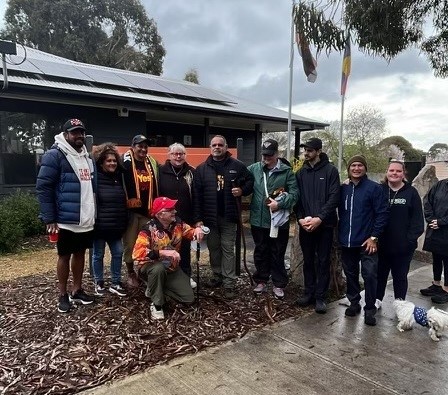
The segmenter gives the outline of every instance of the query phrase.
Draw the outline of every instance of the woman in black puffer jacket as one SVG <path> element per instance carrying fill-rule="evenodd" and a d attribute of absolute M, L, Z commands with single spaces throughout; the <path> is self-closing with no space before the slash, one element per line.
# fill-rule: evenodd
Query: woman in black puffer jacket
<path fill-rule="evenodd" d="M 97 186 L 96 190 L 97 208 L 97 213 L 94 232 L 95 236 L 93 250 L 93 269 L 95 281 L 95 294 L 99 296 L 104 296 L 106 290 L 104 284 L 104 257 L 106 242 L 109 247 L 111 254 L 111 277 L 112 283 L 109 288 L 109 292 L 121 296 L 126 296 L 126 292 L 121 283 L 121 270 L 123 250 L 122 237 L 127 225 L 127 217 L 126 196 L 123 188 L 120 158 L 115 146 L 111 143 L 104 143 L 97 147 L 94 153 L 97 169 Z"/>

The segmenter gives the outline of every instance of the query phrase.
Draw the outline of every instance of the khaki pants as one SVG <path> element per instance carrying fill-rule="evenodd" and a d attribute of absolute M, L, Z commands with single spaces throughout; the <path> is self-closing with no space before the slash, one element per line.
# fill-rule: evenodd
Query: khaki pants
<path fill-rule="evenodd" d="M 134 246 L 137 238 L 138 234 L 142 228 L 150 219 L 138 213 L 130 213 L 129 223 L 125 233 L 123 236 L 123 245 L 124 249 L 123 254 L 123 260 L 128 266 L 132 267 L 133 263 L 132 255 Z"/>
<path fill-rule="evenodd" d="M 218 217 L 218 227 L 210 227 L 210 233 L 207 238 L 207 246 L 209 250 L 211 268 L 216 279 L 222 279 L 225 288 L 233 288 L 236 283 L 235 248 L 237 229 L 237 224 L 226 221 L 223 217 Z"/>
<path fill-rule="evenodd" d="M 145 295 L 151 298 L 152 302 L 153 303 L 158 306 L 164 306 L 166 297 L 169 297 L 179 302 L 186 303 L 192 303 L 194 300 L 194 296 L 193 291 L 190 285 L 190 279 L 178 266 L 177 270 L 171 272 L 166 270 L 164 264 L 161 262 L 146 263 L 139 271 L 139 275 L 147 284 Z"/>

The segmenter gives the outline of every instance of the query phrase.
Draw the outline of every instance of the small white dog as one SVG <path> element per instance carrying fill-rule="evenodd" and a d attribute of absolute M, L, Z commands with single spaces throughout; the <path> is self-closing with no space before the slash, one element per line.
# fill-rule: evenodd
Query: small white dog
<path fill-rule="evenodd" d="M 433 341 L 439 341 L 439 339 L 442 335 L 443 331 L 448 328 L 448 313 L 442 310 L 433 307 L 427 311 L 424 308 L 415 306 L 412 302 L 396 299 L 393 304 L 399 322 L 396 328 L 401 332 L 412 329 L 414 323 L 419 323 L 420 325 L 429 327 L 429 335 Z"/>

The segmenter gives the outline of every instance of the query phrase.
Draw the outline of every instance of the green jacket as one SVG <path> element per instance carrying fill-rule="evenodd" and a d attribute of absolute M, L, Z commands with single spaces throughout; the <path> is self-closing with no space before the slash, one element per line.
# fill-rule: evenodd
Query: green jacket
<path fill-rule="evenodd" d="M 279 168 L 274 169 L 271 175 L 269 176 L 267 169 L 263 169 L 263 162 L 258 162 L 253 164 L 248 167 L 249 171 L 254 175 L 255 180 L 252 198 L 250 208 L 250 221 L 251 225 L 264 228 L 270 228 L 271 222 L 271 217 L 269 209 L 266 203 L 266 196 L 264 182 L 263 171 L 266 171 L 267 183 L 267 188 L 269 195 L 279 188 L 283 188 L 288 194 L 285 199 L 282 199 L 279 204 L 279 209 L 286 209 L 292 211 L 294 206 L 298 200 L 299 192 L 295 177 L 291 167 L 284 159 L 279 158 Z M 289 227 L 289 221 L 281 227 Z"/>

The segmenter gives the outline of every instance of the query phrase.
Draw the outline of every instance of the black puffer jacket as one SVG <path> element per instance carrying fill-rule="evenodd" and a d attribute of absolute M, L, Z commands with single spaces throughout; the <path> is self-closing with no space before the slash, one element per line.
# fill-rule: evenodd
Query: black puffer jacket
<path fill-rule="evenodd" d="M 217 226 L 217 175 L 215 170 L 213 157 L 210 155 L 205 162 L 201 163 L 196 169 L 194 181 L 194 222 L 203 221 L 206 226 Z M 227 221 L 235 223 L 239 222 L 239 217 L 236 198 L 233 196 L 231 191 L 233 186 L 240 187 L 244 196 L 250 195 L 253 190 L 254 180 L 253 176 L 242 162 L 231 157 L 230 153 L 227 152 L 223 165 L 225 171 L 224 178 L 224 217 Z"/>
<path fill-rule="evenodd" d="M 176 207 L 178 216 L 185 222 L 192 225 L 193 221 L 193 188 L 194 168 L 185 162 L 179 173 L 174 173 L 170 160 L 167 160 L 164 165 L 160 165 L 159 176 L 159 195 L 178 200 Z"/>
<path fill-rule="evenodd" d="M 96 196 L 97 202 L 97 216 L 95 224 L 95 238 L 109 239 L 120 238 L 123 234 L 127 226 L 127 222 L 128 214 L 126 204 L 126 198 L 122 183 L 122 178 L 120 172 L 108 173 L 103 172 L 98 166 L 97 192 Z"/>
<path fill-rule="evenodd" d="M 300 194 L 298 203 L 296 207 L 297 220 L 302 219 L 308 216 L 315 217 L 319 217 L 322 221 L 322 225 L 334 227 L 337 223 L 337 217 L 336 210 L 339 204 L 340 194 L 340 179 L 336 167 L 329 163 L 328 157 L 325 153 L 321 153 L 319 162 L 312 168 L 307 161 L 303 166 L 296 174 L 296 178 Z"/>
<path fill-rule="evenodd" d="M 448 255 L 448 179 L 443 179 L 445 180 L 438 181 L 429 191 L 424 200 L 424 214 L 426 222 L 429 224 L 432 220 L 437 219 L 438 229 L 432 229 L 428 226 L 426 231 L 426 235 L 423 249 L 435 253 L 446 256 Z"/>

